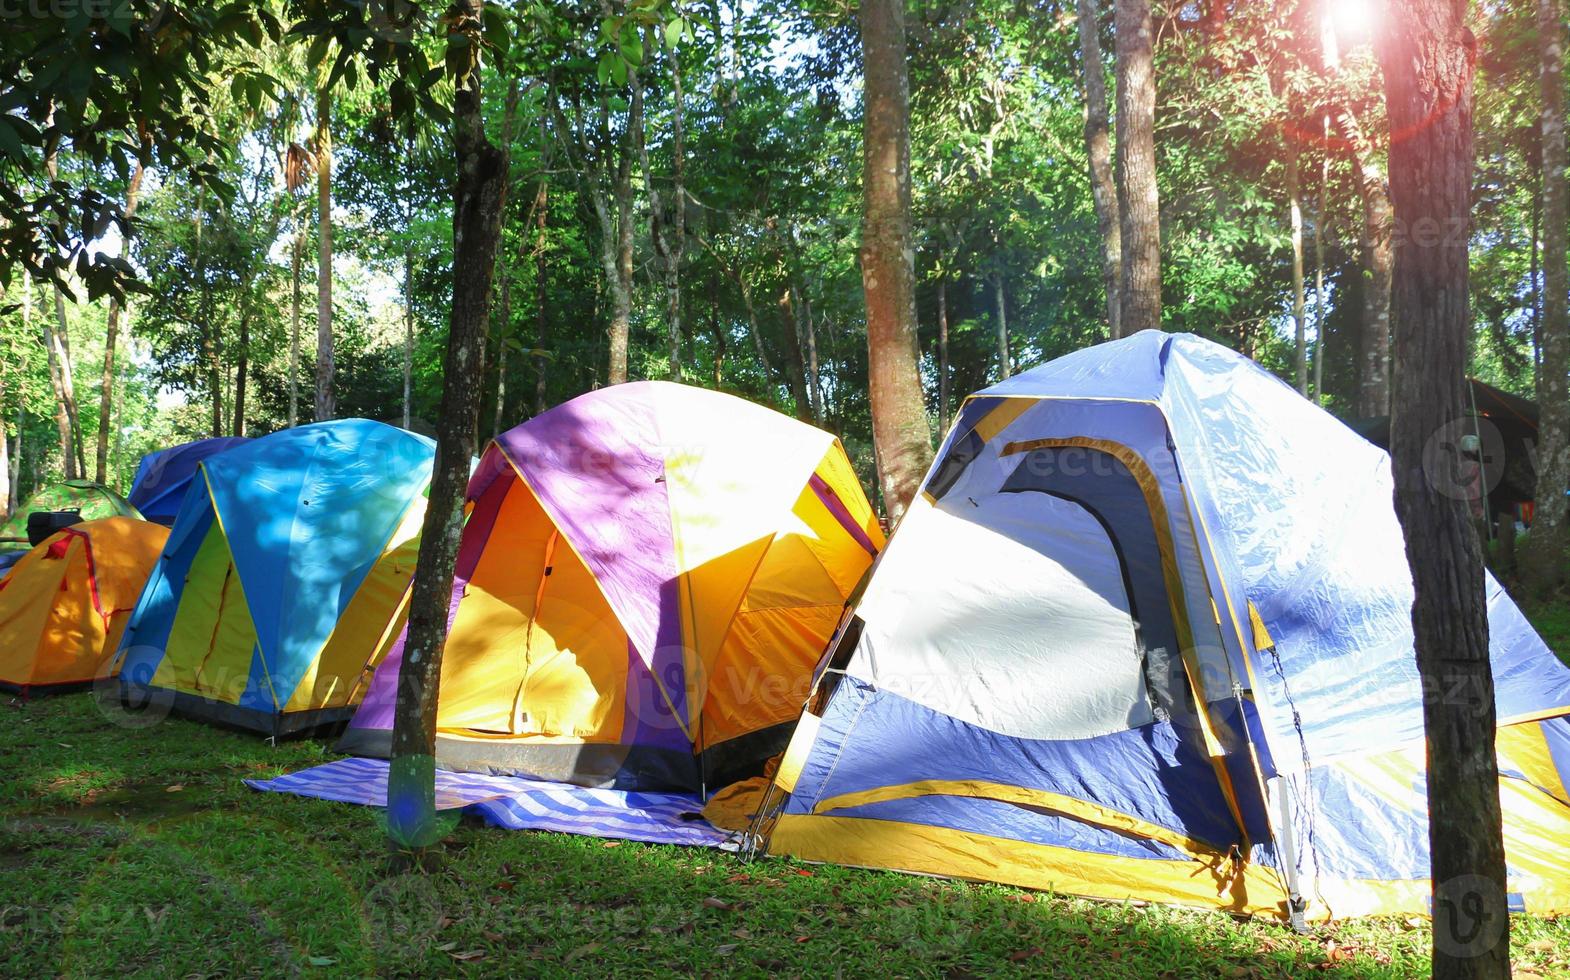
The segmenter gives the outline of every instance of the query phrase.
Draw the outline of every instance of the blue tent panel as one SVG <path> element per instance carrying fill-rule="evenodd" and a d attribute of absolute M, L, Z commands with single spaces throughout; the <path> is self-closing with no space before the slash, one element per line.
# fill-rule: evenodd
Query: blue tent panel
<path fill-rule="evenodd" d="M 203 460 L 222 452 L 247 443 L 248 439 L 241 437 L 219 437 L 190 442 L 148 454 L 141 459 L 128 499 L 149 520 L 168 525 L 173 524 L 189 486 Z"/>

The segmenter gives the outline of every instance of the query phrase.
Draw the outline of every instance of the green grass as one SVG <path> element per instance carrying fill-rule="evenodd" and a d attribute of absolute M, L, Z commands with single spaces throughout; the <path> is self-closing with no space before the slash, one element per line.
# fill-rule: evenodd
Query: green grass
<path fill-rule="evenodd" d="M 426 873 L 391 874 L 375 809 L 249 791 L 240 780 L 297 770 L 331 756 L 319 742 L 274 745 L 178 719 L 133 731 L 108 722 L 90 695 L 70 695 L 0 709 L 0 976 L 207 975 L 788 974 L 963 977 L 1005 973 L 1118 977 L 1296 976 L 1327 971 L 1356 976 L 1411 976 L 1425 972 L 1427 930 L 1419 920 L 1379 919 L 1344 923 L 1300 937 L 1273 923 L 1242 921 L 1220 914 L 1088 902 L 1013 889 L 768 859 L 753 863 L 707 851 L 457 825 Z M 1545 975 L 1570 975 L 1570 922 L 1517 917 L 1513 936 L 1517 968 Z"/>

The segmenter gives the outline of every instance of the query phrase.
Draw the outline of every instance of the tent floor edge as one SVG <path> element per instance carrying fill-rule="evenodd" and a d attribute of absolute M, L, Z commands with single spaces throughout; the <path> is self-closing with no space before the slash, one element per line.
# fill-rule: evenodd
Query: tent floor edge
<path fill-rule="evenodd" d="M 278 738 L 330 737 L 347 724 L 358 706 L 352 705 L 282 713 L 263 711 L 186 692 L 153 686 L 122 684 L 121 701 L 137 710 L 141 706 L 150 711 L 166 711 L 169 715 L 207 723 L 228 729 Z"/>

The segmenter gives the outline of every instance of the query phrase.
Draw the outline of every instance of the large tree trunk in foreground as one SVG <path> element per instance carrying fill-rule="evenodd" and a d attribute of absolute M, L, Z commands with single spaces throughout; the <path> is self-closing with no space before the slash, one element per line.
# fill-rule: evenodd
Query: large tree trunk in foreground
<path fill-rule="evenodd" d="M 463 33 L 468 39 L 468 68 L 457 80 L 452 123 L 457 165 L 453 220 L 454 242 L 453 301 L 437 435 L 437 452 L 412 590 L 404 657 L 398 683 L 388 794 L 388 831 L 394 846 L 419 849 L 435 842 L 441 831 L 435 820 L 435 738 L 441 662 L 455 565 L 463 522 L 463 506 L 483 390 L 473 380 L 483 364 L 496 255 L 501 234 L 501 194 L 506 175 L 505 155 L 487 140 L 484 128 L 480 66 L 483 3 L 479 0 L 455 0 L 449 12 L 451 34 Z"/>
<path fill-rule="evenodd" d="M 332 419 L 335 414 L 333 382 L 335 368 L 333 333 L 333 225 L 331 209 L 332 149 L 330 127 L 332 98 L 325 83 L 317 92 L 317 123 L 315 147 L 318 201 L 318 299 L 315 416 L 317 421 Z"/>
<path fill-rule="evenodd" d="M 1105 75 L 1101 52 L 1096 0 L 1077 0 L 1078 30 L 1086 96 L 1085 133 L 1093 198 L 1102 245 L 1102 267 L 1110 340 L 1122 336 L 1119 296 L 1122 264 L 1120 222 L 1116 184 L 1113 174 Z"/>
<path fill-rule="evenodd" d="M 1563 81 L 1563 33 L 1558 0 L 1537 0 L 1540 65 L 1543 196 L 1543 296 L 1541 326 L 1542 354 L 1538 390 L 1541 413 L 1538 440 L 1538 459 L 1533 522 L 1523 555 L 1522 572 L 1531 591 L 1545 596 L 1564 582 L 1567 545 L 1570 541 L 1565 488 L 1570 487 L 1570 395 L 1566 380 L 1570 367 L 1570 312 L 1567 308 L 1567 295 L 1570 291 L 1570 268 L 1567 264 L 1567 245 L 1566 152 Z"/>
<path fill-rule="evenodd" d="M 1392 5 L 1381 56 L 1392 141 L 1390 157 L 1391 191 L 1397 221 L 1415 233 L 1401 237 L 1396 251 L 1395 298 L 1401 315 L 1396 326 L 1392 450 L 1396 509 L 1402 525 L 1415 591 L 1412 613 L 1417 664 L 1423 683 L 1433 907 L 1433 972 L 1437 978 L 1505 977 L 1509 975 L 1506 881 L 1495 747 L 1495 710 L 1481 552 L 1461 486 L 1449 479 L 1459 459 L 1455 444 L 1465 429 L 1464 390 L 1469 328 L 1467 242 L 1474 157 L 1472 123 L 1475 40 L 1464 24 L 1467 0 L 1399 0 Z"/>
<path fill-rule="evenodd" d="M 113 410 L 113 388 L 116 352 L 121 318 L 125 305 L 117 298 L 110 298 L 105 338 L 104 365 L 101 379 L 99 424 L 96 451 L 95 480 L 101 484 L 108 484 L 108 459 Z M 143 160 L 138 156 L 129 181 L 123 215 L 127 221 L 133 218 L 137 209 L 144 172 Z M 129 251 L 128 243 L 124 248 Z"/>
<path fill-rule="evenodd" d="M 879 477 L 885 510 L 891 523 L 899 520 L 918 491 L 932 452 L 918 363 L 909 164 L 909 93 L 906 60 L 905 10 L 902 0 L 865 0 L 859 9 L 864 68 L 864 220 L 860 255 L 867 312 L 870 400 Z"/>
<path fill-rule="evenodd" d="M 1161 327 L 1159 198 L 1156 180 L 1154 130 L 1155 88 L 1153 66 L 1153 29 L 1149 0 L 1114 0 L 1117 98 L 1116 149 L 1122 260 L 1120 300 L 1121 331 L 1124 335 Z"/>

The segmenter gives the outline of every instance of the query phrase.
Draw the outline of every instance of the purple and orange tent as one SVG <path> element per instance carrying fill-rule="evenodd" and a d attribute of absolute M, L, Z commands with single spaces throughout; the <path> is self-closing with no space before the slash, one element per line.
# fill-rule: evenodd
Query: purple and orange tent
<path fill-rule="evenodd" d="M 469 513 L 457 564 L 438 706 L 438 764 L 447 769 L 509 773 L 623 789 L 698 789 L 725 784 L 784 747 L 808 689 L 814 666 L 884 538 L 843 448 L 833 435 L 732 396 L 665 382 L 640 382 L 587 393 L 502 434 L 488 446 L 469 486 Z M 387 755 L 402 644 L 382 664 L 340 747 L 359 754 Z"/>

